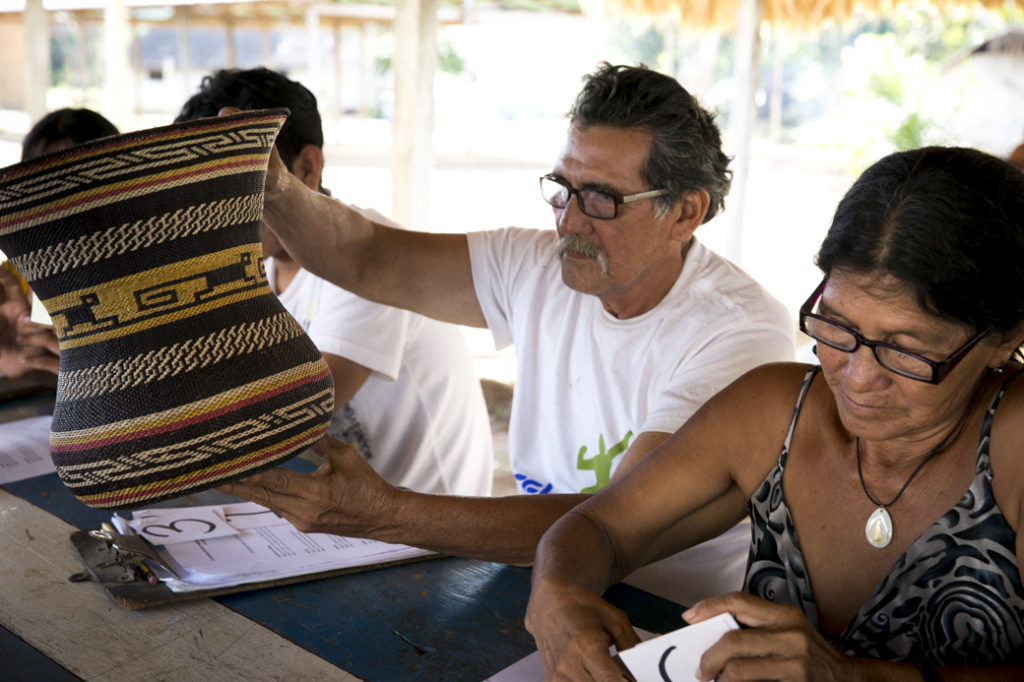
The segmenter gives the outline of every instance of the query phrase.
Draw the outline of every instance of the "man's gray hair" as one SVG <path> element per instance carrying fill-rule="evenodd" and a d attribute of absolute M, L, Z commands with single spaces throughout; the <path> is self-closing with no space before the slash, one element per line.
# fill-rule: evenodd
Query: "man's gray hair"
<path fill-rule="evenodd" d="M 613 66 L 603 61 L 594 72 L 584 78 L 584 84 L 569 114 L 571 124 L 582 130 L 592 127 L 645 128 L 653 133 L 652 146 L 641 172 L 650 189 L 667 189 L 668 193 L 656 200 L 659 212 L 664 212 L 686 191 L 705 189 L 711 198 L 704 223 L 722 211 L 733 173 L 728 169 L 730 158 L 722 151 L 721 136 L 712 116 L 674 79 L 642 66 Z"/>

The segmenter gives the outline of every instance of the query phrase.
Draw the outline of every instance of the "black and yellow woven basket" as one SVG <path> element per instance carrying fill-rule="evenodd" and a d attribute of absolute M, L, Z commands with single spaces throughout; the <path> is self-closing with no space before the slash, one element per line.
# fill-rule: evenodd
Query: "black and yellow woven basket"
<path fill-rule="evenodd" d="M 267 286 L 260 245 L 264 182 L 269 154 L 287 110 L 265 110 L 199 120 L 105 138 L 0 170 L 0 245 L 51 315 L 60 348 L 60 371 L 49 447 L 62 482 L 86 505 L 101 508 L 129 508 L 194 492 L 265 469 L 295 455 L 323 435 L 333 410 L 333 382 L 322 356 Z"/>

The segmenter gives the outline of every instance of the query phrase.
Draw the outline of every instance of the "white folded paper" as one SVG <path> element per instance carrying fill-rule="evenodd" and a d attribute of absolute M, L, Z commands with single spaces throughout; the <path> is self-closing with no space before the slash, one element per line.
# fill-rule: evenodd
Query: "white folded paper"
<path fill-rule="evenodd" d="M 697 682 L 696 674 L 702 654 L 715 643 L 727 632 L 740 628 L 731 614 L 725 613 L 701 622 L 687 626 L 641 643 L 630 649 L 619 652 L 619 657 L 638 682 Z"/>

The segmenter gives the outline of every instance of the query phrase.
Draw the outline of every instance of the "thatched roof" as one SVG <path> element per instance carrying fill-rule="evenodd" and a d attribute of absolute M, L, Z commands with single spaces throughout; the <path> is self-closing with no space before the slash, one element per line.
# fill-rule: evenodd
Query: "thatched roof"
<path fill-rule="evenodd" d="M 619 13 L 628 15 L 665 16 L 676 18 L 681 25 L 693 28 L 716 28 L 724 30 L 730 30 L 736 23 L 738 2 L 734 0 L 604 0 L 604 6 L 609 14 Z M 900 4 L 902 0 L 764 0 L 764 20 L 772 25 L 796 27 L 809 27 L 818 26 L 828 20 L 843 20 L 848 18 L 858 9 L 878 12 L 889 10 Z M 1024 0 L 930 0 L 930 4 L 942 8 L 975 5 L 980 5 L 989 9 L 997 9 L 1009 5 L 1024 8 Z"/>

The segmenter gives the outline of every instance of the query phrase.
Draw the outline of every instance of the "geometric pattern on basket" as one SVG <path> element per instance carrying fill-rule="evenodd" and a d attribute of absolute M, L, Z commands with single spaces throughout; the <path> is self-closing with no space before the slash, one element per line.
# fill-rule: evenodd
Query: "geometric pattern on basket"
<path fill-rule="evenodd" d="M 0 247 L 24 276 L 52 318 L 61 353 L 50 450 L 60 478 L 80 501 L 97 508 L 128 508 L 201 490 L 269 467 L 290 458 L 322 436 L 333 411 L 333 382 L 324 358 L 268 288 L 259 240 L 267 160 L 287 111 L 271 109 L 198 120 L 98 140 L 0 170 Z"/>
<path fill-rule="evenodd" d="M 323 372 L 322 364 L 318 361 L 299 364 L 285 370 L 250 383 L 233 387 L 217 394 L 153 413 L 110 422 L 98 427 L 51 431 L 50 444 L 52 452 L 63 453 L 92 449 L 115 443 L 120 443 L 160 434 L 203 421 L 222 417 L 256 402 L 261 396 L 266 399 L 319 379 Z"/>
<path fill-rule="evenodd" d="M 90 234 L 82 235 L 71 241 L 50 245 L 35 252 L 27 253 L 18 258 L 17 268 L 20 274 L 31 281 L 172 240 L 262 219 L 263 199 L 259 194 L 220 200 L 178 209 L 170 213 L 153 216 Z"/>
<path fill-rule="evenodd" d="M 326 414 L 332 407 L 330 392 L 326 391 L 308 396 L 303 400 L 245 420 L 231 423 L 216 431 L 204 433 L 194 438 L 169 445 L 129 453 L 118 457 L 95 462 L 56 465 L 66 484 L 73 489 L 75 485 L 118 482 L 160 469 L 164 470 L 176 467 L 185 467 L 209 458 L 211 453 L 217 455 L 219 459 L 229 459 L 233 451 L 252 452 L 253 445 L 286 429 L 295 429 L 296 418 L 312 420 Z"/>
<path fill-rule="evenodd" d="M 266 273 L 257 246 L 249 244 L 172 263 L 101 283 L 89 288 L 70 291 L 42 301 L 52 318 L 55 332 L 62 348 L 71 348 L 101 342 L 161 325 L 245 300 L 265 295 L 267 288 Z"/>
<path fill-rule="evenodd" d="M 5 225 L 0 228 L 0 234 L 8 234 L 122 202 L 127 196 L 137 200 L 168 188 L 209 181 L 246 172 L 266 171 L 266 153 L 241 154 L 237 152 L 269 148 L 279 126 L 278 122 L 255 127 L 240 135 L 230 131 L 207 134 L 195 139 L 185 140 L 183 136 L 165 135 L 161 143 L 151 144 L 145 149 L 129 148 L 119 152 L 117 144 L 104 145 L 91 154 L 100 157 L 89 163 L 89 152 L 78 156 L 73 168 L 61 168 L 62 158 L 46 159 L 31 166 L 23 177 L 16 174 L 8 175 L 0 192 L 0 203 L 6 212 Z M 186 170 L 179 168 L 184 163 L 195 163 Z M 96 184 L 114 181 L 94 190 Z M 134 144 L 133 138 L 120 146 Z M 217 121 L 207 127 L 217 128 Z M 227 160 L 221 157 L 232 154 Z M 51 169 L 58 172 L 44 173 Z"/>
<path fill-rule="evenodd" d="M 303 399 L 242 421 L 232 421 L 219 430 L 203 432 L 191 439 L 166 446 L 140 450 L 119 457 L 64 465 L 58 453 L 53 452 L 56 469 L 64 484 L 82 501 L 95 507 L 118 507 L 166 498 L 194 488 L 199 484 L 208 487 L 258 469 L 279 459 L 283 452 L 292 452 L 311 445 L 323 435 L 323 422 L 329 418 L 333 408 L 333 388 L 326 388 Z M 160 477 L 147 481 L 143 480 L 152 477 L 155 471 Z"/>
<path fill-rule="evenodd" d="M 129 358 L 123 358 L 78 370 L 67 371 L 62 376 L 62 398 L 66 400 L 79 400 L 136 387 L 205 368 L 237 356 L 257 352 L 300 336 L 305 333 L 288 313 L 281 313 L 271 317 L 238 324 L 201 337 L 182 341 Z"/>
<path fill-rule="evenodd" d="M 278 439 L 258 449 L 248 447 L 237 451 L 238 456 L 200 469 L 187 470 L 180 475 L 151 483 L 135 484 L 120 488 L 115 487 L 95 493 L 82 492 L 78 491 L 79 486 L 67 483 L 74 478 L 66 473 L 66 469 L 56 468 L 62 480 L 77 499 L 92 507 L 119 509 L 140 506 L 212 487 L 254 473 L 282 460 L 282 456 L 291 453 L 296 453 L 312 445 L 323 436 L 324 430 L 319 424 L 322 419 L 312 419 L 310 428 L 285 439 Z M 333 396 L 325 396 L 327 403 L 333 403 Z M 209 456 L 198 457 L 196 461 L 207 461 Z M 115 486 L 119 481 L 108 481 L 106 485 Z M 262 424 L 252 424 L 254 429 L 264 428 Z M 323 416 L 328 416 L 330 404 Z"/>

